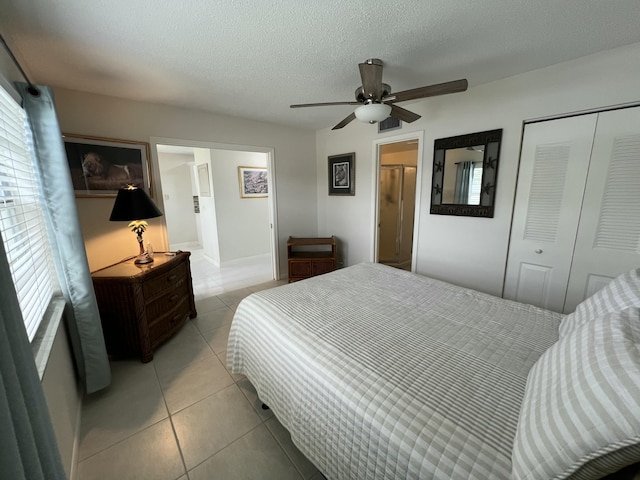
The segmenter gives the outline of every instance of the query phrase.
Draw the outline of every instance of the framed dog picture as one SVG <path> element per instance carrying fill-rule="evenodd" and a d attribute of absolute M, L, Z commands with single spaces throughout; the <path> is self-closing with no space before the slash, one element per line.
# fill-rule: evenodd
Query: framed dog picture
<path fill-rule="evenodd" d="M 329 173 L 328 192 L 329 195 L 355 195 L 355 153 L 349 153 L 340 155 L 328 156 L 328 175 Z"/>
<path fill-rule="evenodd" d="M 71 134 L 62 134 L 73 185 L 76 197 L 115 197 L 119 189 L 130 184 L 143 188 L 150 196 L 149 143 L 121 140 Z"/>

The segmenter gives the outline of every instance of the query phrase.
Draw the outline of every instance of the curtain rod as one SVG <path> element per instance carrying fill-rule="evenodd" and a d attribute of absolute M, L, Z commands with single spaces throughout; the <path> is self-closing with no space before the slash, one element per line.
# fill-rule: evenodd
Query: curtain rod
<path fill-rule="evenodd" d="M 25 80 L 28 85 L 27 91 L 32 95 L 37 97 L 41 94 L 38 89 L 30 80 L 23 69 L 11 50 L 5 40 L 1 33 L 0 36 L 0 40 L 11 59 Z"/>

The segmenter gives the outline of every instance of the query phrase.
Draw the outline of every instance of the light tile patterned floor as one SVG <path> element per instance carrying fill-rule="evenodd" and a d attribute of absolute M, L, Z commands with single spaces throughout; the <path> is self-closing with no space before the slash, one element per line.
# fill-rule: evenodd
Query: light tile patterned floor
<path fill-rule="evenodd" d="M 270 254 L 234 260 L 226 263 L 221 267 L 216 267 L 200 248 L 190 248 L 191 255 L 190 259 L 194 292 L 196 299 L 205 298 L 227 292 L 241 289 L 249 285 L 256 285 L 273 280 L 273 271 Z"/>
<path fill-rule="evenodd" d="M 324 478 L 293 444 L 288 433 L 269 410 L 262 410 L 254 388 L 244 376 L 230 374 L 225 367 L 226 343 L 235 307 L 246 295 L 284 283 L 273 281 L 247 286 L 234 290 L 222 285 L 218 294 L 206 295 L 205 267 L 194 269 L 194 283 L 202 287 L 196 303 L 198 316 L 187 322 L 177 334 L 155 352 L 153 361 L 145 364 L 135 359 L 112 361 L 113 383 L 107 390 L 87 397 L 83 404 L 78 473 L 78 480 L 133 480 L 286 479 L 308 479 L 319 480 Z M 236 286 L 241 276 L 231 275 Z"/>

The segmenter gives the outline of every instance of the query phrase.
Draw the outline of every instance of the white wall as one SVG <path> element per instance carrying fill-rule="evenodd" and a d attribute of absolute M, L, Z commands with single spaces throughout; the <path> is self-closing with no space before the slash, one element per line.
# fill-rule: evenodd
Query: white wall
<path fill-rule="evenodd" d="M 200 237 L 204 255 L 210 259 L 216 266 L 220 266 L 220 258 L 219 235 L 216 205 L 212 181 L 212 161 L 211 150 L 202 148 L 196 148 L 194 152 L 196 167 L 196 179 L 199 174 L 198 169 L 199 165 L 206 164 L 208 168 L 208 178 L 206 179 L 209 187 L 209 191 L 207 195 L 203 195 L 200 189 L 200 180 L 196 180 L 196 184 L 198 188 L 200 211 L 199 215 Z"/>
<path fill-rule="evenodd" d="M 315 135 L 313 131 L 242 119 L 196 110 L 128 100 L 55 88 L 56 107 L 63 132 L 148 142 L 151 137 L 157 137 L 269 148 L 274 149 L 275 177 L 278 200 L 277 208 L 280 272 L 286 277 L 286 241 L 289 235 L 317 233 L 317 210 L 315 150 Z M 91 270 L 109 265 L 136 253 L 135 236 L 118 222 L 108 222 L 114 199 L 78 198 L 77 203 Z M 149 220 L 149 227 L 144 239 L 161 248 L 167 248 L 164 232 L 164 218 Z M 158 176 L 157 165 L 153 165 L 153 177 Z"/>
<path fill-rule="evenodd" d="M 462 93 L 428 99 L 414 103 L 407 102 L 401 105 L 423 116 L 412 124 L 404 124 L 402 130 L 377 135 L 377 127 L 355 121 L 339 131 L 323 130 L 316 133 L 317 153 L 318 234 L 336 234 L 344 244 L 345 260 L 348 265 L 372 260 L 371 241 L 374 230 L 371 204 L 375 160 L 372 145 L 375 139 L 424 130 L 424 144 L 422 184 L 417 250 L 417 272 L 501 296 L 518 166 L 522 126 L 525 120 L 632 102 L 640 102 L 640 43 L 605 52 L 479 86 Z M 434 215 L 429 215 L 433 149 L 435 139 L 499 128 L 504 129 L 499 163 L 495 215 L 493 219 Z M 356 197 L 328 197 L 327 192 L 327 156 L 356 151 Z M 476 248 L 466 248 L 472 238 Z"/>
<path fill-rule="evenodd" d="M 383 150 L 380 156 L 380 165 L 402 165 L 417 166 L 417 159 L 416 161 L 417 154 L 417 145 L 415 145 L 415 149 L 407 151 L 399 152 L 385 153 Z"/>
<path fill-rule="evenodd" d="M 223 150 L 215 149 L 211 150 L 213 190 L 215 198 L 221 264 L 237 259 L 270 253 L 270 235 L 268 203 L 268 198 L 241 198 L 240 194 L 238 170 L 238 166 L 267 167 L 267 157 L 266 153 Z"/>
<path fill-rule="evenodd" d="M 196 241 L 201 247 L 203 242 L 202 237 L 202 224 L 200 212 L 200 207 L 198 177 L 198 173 L 196 164 L 194 163 L 191 167 L 191 191 L 194 192 L 194 195 L 198 196 L 198 212 L 196 213 L 194 212 L 195 223 L 196 233 Z"/>
<path fill-rule="evenodd" d="M 165 223 L 167 227 L 168 240 L 171 245 L 187 243 L 198 243 L 198 234 L 196 226 L 196 216 L 194 212 L 192 183 L 193 167 L 196 158 L 191 154 L 181 154 L 158 152 L 159 169 L 161 174 Z"/>
<path fill-rule="evenodd" d="M 80 422 L 81 400 L 82 390 L 76 377 L 70 346 L 68 341 L 63 319 L 58 329 L 42 380 L 42 386 L 45 396 L 62 461 L 67 477 L 71 478 L 72 472 L 76 470 L 77 464 L 76 452 L 79 440 L 75 437 L 79 433 Z"/>

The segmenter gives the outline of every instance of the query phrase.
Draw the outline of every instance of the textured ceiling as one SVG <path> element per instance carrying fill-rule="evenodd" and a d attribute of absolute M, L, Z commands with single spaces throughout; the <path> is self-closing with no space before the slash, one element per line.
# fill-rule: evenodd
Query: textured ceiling
<path fill-rule="evenodd" d="M 473 86 L 619 46 L 640 42 L 640 0 L 407 0 L 391 2 L 372 0 L 215 0 L 0 0 L 0 30 L 33 82 L 75 90 L 200 109 L 264 121 L 316 129 L 332 126 L 352 111 L 349 106 L 290 109 L 292 103 L 352 100 L 355 88 L 361 84 L 356 64 L 374 56 L 385 61 L 383 80 L 396 91 L 463 78 Z"/>

